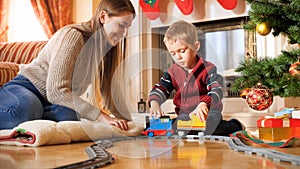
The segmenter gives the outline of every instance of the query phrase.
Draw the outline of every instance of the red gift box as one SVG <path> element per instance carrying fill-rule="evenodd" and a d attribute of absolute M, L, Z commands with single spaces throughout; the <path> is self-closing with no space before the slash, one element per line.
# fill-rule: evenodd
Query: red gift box
<path fill-rule="evenodd" d="M 257 125 L 259 129 L 259 135 L 260 139 L 272 141 L 278 141 L 287 139 L 291 137 L 300 137 L 300 119 L 295 119 L 289 118 L 291 119 L 270 118 L 266 118 L 268 119 L 261 119 L 257 120 Z"/>

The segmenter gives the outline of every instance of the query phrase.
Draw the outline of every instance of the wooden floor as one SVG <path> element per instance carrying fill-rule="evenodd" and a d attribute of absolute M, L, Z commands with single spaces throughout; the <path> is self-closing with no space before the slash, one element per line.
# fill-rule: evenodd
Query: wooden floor
<path fill-rule="evenodd" d="M 149 168 L 153 169 L 164 168 L 170 168 L 174 169 L 179 168 L 189 169 L 198 168 L 220 168 L 224 169 L 259 168 L 274 168 L 278 169 L 293 168 L 299 168 L 299 166 L 294 166 L 289 163 L 279 162 L 274 162 L 267 158 L 241 152 L 237 152 L 232 150 L 228 147 L 227 143 L 218 141 L 207 141 L 201 144 L 196 141 L 191 142 L 186 140 L 154 139 L 150 139 L 148 140 L 135 140 L 115 142 L 113 147 L 106 149 L 114 156 L 114 162 L 102 168 L 117 169 L 138 169 Z M 0 146 L 0 169 L 12 169 L 16 168 L 21 169 L 25 168 L 29 169 L 42 168 L 52 168 L 89 159 L 83 149 L 95 143 L 91 142 L 86 142 L 84 143 L 75 143 L 63 145 L 36 147 Z M 287 148 L 279 150 L 292 154 L 300 155 L 300 148 Z"/>

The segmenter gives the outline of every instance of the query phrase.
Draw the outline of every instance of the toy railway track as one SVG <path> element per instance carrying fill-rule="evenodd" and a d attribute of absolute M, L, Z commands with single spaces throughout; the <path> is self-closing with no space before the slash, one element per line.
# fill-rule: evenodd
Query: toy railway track
<path fill-rule="evenodd" d="M 91 168 L 92 169 L 102 167 L 109 164 L 113 162 L 114 159 L 113 158 L 111 154 L 106 151 L 106 148 L 112 147 L 112 142 L 110 141 L 105 141 L 107 140 L 103 141 L 102 140 L 101 144 L 94 144 L 86 148 L 85 150 L 89 158 L 89 159 L 84 161 L 67 165 L 55 168 L 58 169 L 87 169 Z"/>
<path fill-rule="evenodd" d="M 112 147 L 114 142 L 130 140 L 135 140 L 156 139 L 187 139 L 187 141 L 195 140 L 214 141 L 226 142 L 231 150 L 238 152 L 243 152 L 247 154 L 255 154 L 258 156 L 267 158 L 277 162 L 287 162 L 292 164 L 290 165 L 300 165 L 300 156 L 288 154 L 275 150 L 271 149 L 261 148 L 256 148 L 248 146 L 243 143 L 237 138 L 228 137 L 224 136 L 206 136 L 192 135 L 182 136 L 174 135 L 169 137 L 165 136 L 147 137 L 149 136 L 128 137 L 112 138 L 100 140 L 96 141 L 93 145 L 90 146 L 85 149 L 87 154 L 90 159 L 80 162 L 68 165 L 62 166 L 55 169 L 92 169 L 102 167 L 109 164 L 113 163 L 113 158 L 111 154 L 105 149 Z"/>
<path fill-rule="evenodd" d="M 229 146 L 235 151 L 242 151 L 248 154 L 255 154 L 258 156 L 264 156 L 264 157 L 272 159 L 273 161 L 280 162 L 288 162 L 292 164 L 293 165 L 300 165 L 300 156 L 289 154 L 284 153 L 276 150 L 263 148 L 255 148 L 248 146 L 243 143 L 237 138 L 231 138 L 226 140 Z"/>

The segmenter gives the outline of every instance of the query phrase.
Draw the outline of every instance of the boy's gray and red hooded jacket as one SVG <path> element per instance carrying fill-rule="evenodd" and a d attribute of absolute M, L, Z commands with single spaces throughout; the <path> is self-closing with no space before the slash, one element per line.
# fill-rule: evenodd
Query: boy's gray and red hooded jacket
<path fill-rule="evenodd" d="M 182 112 L 187 113 L 192 112 L 197 106 L 201 102 L 205 102 L 208 106 L 210 110 L 216 110 L 221 112 L 223 108 L 222 102 L 221 101 L 223 97 L 223 79 L 221 75 L 217 74 L 217 69 L 213 63 L 206 61 L 200 57 L 198 57 L 198 61 L 192 72 L 190 74 L 183 68 L 176 64 L 172 64 L 164 74 L 161 78 L 159 83 L 156 84 L 151 91 L 148 99 L 149 103 L 153 100 L 157 101 L 161 104 L 166 101 L 169 97 L 172 91 L 175 89 L 176 93 L 174 97 L 173 102 L 176 107 L 175 109 L 176 115 Z"/>

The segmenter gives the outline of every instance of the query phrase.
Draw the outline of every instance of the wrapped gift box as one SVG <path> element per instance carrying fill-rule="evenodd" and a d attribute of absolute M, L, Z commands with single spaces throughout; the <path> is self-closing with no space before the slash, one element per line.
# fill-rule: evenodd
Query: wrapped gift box
<path fill-rule="evenodd" d="M 266 118 L 268 119 L 259 119 L 257 122 L 257 126 L 259 129 L 259 138 L 263 140 L 273 141 L 277 141 L 286 140 L 290 138 L 291 137 L 300 137 L 300 119 L 295 119 L 289 118 L 291 119 L 270 118 Z"/>

